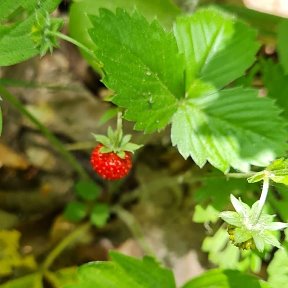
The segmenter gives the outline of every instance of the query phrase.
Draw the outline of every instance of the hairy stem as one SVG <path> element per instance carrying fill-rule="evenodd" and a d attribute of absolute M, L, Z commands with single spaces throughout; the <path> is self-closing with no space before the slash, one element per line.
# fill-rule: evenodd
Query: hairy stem
<path fill-rule="evenodd" d="M 94 52 L 84 45 L 78 41 L 60 32 L 50 31 L 49 30 L 49 34 L 59 38 L 73 44 L 81 49 L 85 52 L 90 56 L 92 57 L 99 69 L 96 71 L 99 72 L 102 77 L 103 75 L 103 71 L 102 73 L 101 66 L 102 66 L 98 59 L 96 57 Z"/>
<path fill-rule="evenodd" d="M 30 113 L 20 101 L 11 93 L 4 87 L 0 83 L 0 94 L 3 98 L 5 100 L 15 107 L 18 111 L 27 117 L 40 131 L 47 139 L 53 146 L 70 164 L 79 175 L 82 179 L 89 179 L 88 175 L 84 169 L 78 162 L 74 156 L 65 148 L 64 144 L 55 137 L 53 133 L 38 120 L 34 115 Z"/>

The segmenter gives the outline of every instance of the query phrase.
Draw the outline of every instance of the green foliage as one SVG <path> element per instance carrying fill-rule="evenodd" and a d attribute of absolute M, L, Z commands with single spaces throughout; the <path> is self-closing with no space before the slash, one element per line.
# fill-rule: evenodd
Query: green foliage
<path fill-rule="evenodd" d="M 0 3 L 0 23 L 2 24 L 0 27 L 0 66 L 7 66 L 21 62 L 39 54 L 39 52 L 31 36 L 31 34 L 33 27 L 37 21 L 37 15 L 44 15 L 48 12 L 52 12 L 57 7 L 61 0 L 42 0 L 38 6 L 39 1 L 35 0 L 17 0 L 19 1 L 2 0 Z"/>
<path fill-rule="evenodd" d="M 98 203 L 97 200 L 101 193 L 101 187 L 94 182 L 87 180 L 81 180 L 76 183 L 75 188 L 76 194 L 79 198 L 79 200 L 68 203 L 64 211 L 64 217 L 68 220 L 74 222 L 78 222 L 89 216 L 90 222 L 97 227 L 102 227 L 106 224 L 110 214 L 110 210 L 108 205 L 103 203 Z"/>
<path fill-rule="evenodd" d="M 127 108 L 125 118 L 136 122 L 135 128 L 147 132 L 152 132 L 160 129 L 166 126 L 177 108 L 177 99 L 184 93 L 183 88 L 184 87 L 183 80 L 182 60 L 178 53 L 175 38 L 164 30 L 156 20 L 149 24 L 146 19 L 137 12 L 134 12 L 131 17 L 123 10 L 118 9 L 116 15 L 106 10 L 100 10 L 100 15 L 97 17 L 90 17 L 94 27 L 90 31 L 90 36 L 97 46 L 96 54 L 99 59 L 104 65 L 104 70 L 107 76 L 103 80 L 106 86 L 117 92 L 116 96 L 113 98 L 113 102 L 119 106 Z M 153 35 L 148 40 L 147 35 Z"/>
<path fill-rule="evenodd" d="M 84 44 L 92 50 L 96 50 L 96 46 L 89 36 L 88 31 L 92 26 L 88 15 L 99 15 L 99 8 L 105 8 L 114 11 L 119 7 L 131 12 L 137 7 L 147 19 L 152 20 L 156 16 L 163 25 L 171 28 L 173 21 L 180 12 L 179 8 L 169 0 L 115 0 L 111 1 L 103 0 L 75 0 L 70 9 L 69 26 L 69 30 L 73 38 Z M 82 51 L 84 56 L 93 67 L 98 71 L 101 69 L 88 54 Z"/>
<path fill-rule="evenodd" d="M 287 286 L 288 278 L 288 267 L 287 265 L 288 261 L 288 257 L 287 242 L 286 242 L 283 248 L 285 249 L 280 249 L 275 253 L 273 258 L 269 265 L 267 270 L 269 277 L 268 276 L 268 281 L 270 284 L 272 288 L 286 287 Z M 287 238 L 287 230 L 286 232 L 286 240 Z"/>
<path fill-rule="evenodd" d="M 81 202 L 75 201 L 68 203 L 64 211 L 64 217 L 69 220 L 73 222 L 78 222 L 84 219 L 87 214 L 87 208 L 85 204 Z"/>
<path fill-rule="evenodd" d="M 90 217 L 90 221 L 97 227 L 102 227 L 106 224 L 110 214 L 109 207 L 108 205 L 104 204 L 97 203 L 93 208 Z"/>
<path fill-rule="evenodd" d="M 218 93 L 210 94 L 194 99 L 190 99 L 187 104 L 179 108 L 172 121 L 172 143 L 177 146 L 180 152 L 186 159 L 189 155 L 201 168 L 207 160 L 215 167 L 224 172 L 228 171 L 230 166 L 241 171 L 248 171 L 250 168 L 249 164 L 260 166 L 268 165 L 276 156 L 284 153 L 286 134 L 282 120 L 278 116 L 279 110 L 270 99 L 258 98 L 256 90 L 239 88 L 222 90 Z M 268 115 L 272 117 L 268 119 L 262 115 Z"/>
<path fill-rule="evenodd" d="M 169 33 L 164 31 L 155 20 L 150 24 L 136 12 L 130 15 L 122 10 L 117 10 L 116 14 L 102 9 L 99 17 L 91 17 L 93 27 L 90 31 L 90 36 L 97 46 L 96 55 L 103 64 L 105 75 L 104 84 L 117 93 L 112 101 L 119 106 L 126 108 L 125 118 L 136 122 L 135 129 L 153 132 L 163 128 L 172 120 L 171 140 L 185 159 L 190 156 L 201 167 L 207 162 L 226 173 L 231 167 L 243 171 L 249 171 L 250 165 L 265 166 L 278 155 L 282 155 L 285 150 L 285 141 L 287 137 L 282 120 L 279 116 L 280 111 L 270 99 L 258 98 L 256 90 L 239 88 L 218 90 L 242 75 L 253 62 L 258 46 L 255 37 L 255 31 L 228 15 L 215 9 L 211 9 L 197 11 L 191 16 L 182 16 L 176 23 L 175 32 L 180 52 L 184 52 L 185 66 L 177 51 L 176 39 Z M 202 37 L 201 29 L 205 29 L 205 38 Z M 153 35 L 152 39 L 147 40 L 147 35 Z M 268 119 L 262 115 L 270 115 Z M 185 86 L 183 79 L 185 73 Z"/>
<path fill-rule="evenodd" d="M 288 120 L 288 96 L 287 98 L 288 92 L 288 75 L 285 75 L 283 69 L 279 63 L 275 63 L 271 58 L 267 60 L 261 60 L 261 70 L 263 75 L 262 79 L 265 86 L 268 92 L 268 96 L 276 100 L 276 102 L 282 110 L 282 115 Z"/>
<path fill-rule="evenodd" d="M 280 22 L 278 26 L 277 41 L 277 50 L 279 55 L 280 63 L 282 66 L 284 70 L 286 75 L 288 74 L 288 20 L 284 20 Z"/>
<path fill-rule="evenodd" d="M 152 258 L 148 257 L 144 257 L 143 260 L 139 260 L 114 252 L 110 252 L 110 257 L 112 261 L 106 262 L 97 262 L 86 264 L 79 268 L 78 272 L 79 284 L 66 287 L 73 288 L 90 288 L 94 287 L 101 288 L 125 288 L 129 287 L 138 288 L 155 288 L 159 287 L 172 288 L 176 287 L 172 272 L 167 269 L 163 268 Z"/>
<path fill-rule="evenodd" d="M 193 195 L 194 197 L 194 201 L 199 204 L 204 205 L 208 203 L 213 206 L 216 210 L 220 211 L 224 209 L 228 205 L 229 201 L 230 194 L 237 195 L 244 195 L 254 190 L 256 186 L 247 183 L 246 179 L 240 179 L 230 178 L 226 179 L 224 176 L 219 173 L 212 173 L 207 175 L 208 177 L 202 181 L 200 188 L 196 189 Z"/>
<path fill-rule="evenodd" d="M 281 183 L 287 185 L 288 185 L 288 159 L 281 158 L 274 161 L 268 166 L 267 166 L 265 170 L 259 172 L 249 178 L 248 177 L 248 182 L 252 183 L 261 181 L 267 177 L 273 181 L 277 183 Z"/>
<path fill-rule="evenodd" d="M 232 270 L 222 270 L 214 269 L 216 270 L 211 270 L 196 278 L 192 280 L 182 287 L 183 288 L 241 288 L 247 287 L 251 288 L 268 288 L 271 286 L 266 282 L 262 281 L 254 276 L 242 273 L 238 271 Z"/>
<path fill-rule="evenodd" d="M 200 205 L 196 205 L 195 208 L 195 212 L 194 212 L 192 220 L 197 223 L 203 223 L 210 222 L 214 223 L 218 221 L 219 219 L 219 211 L 215 209 L 212 205 L 209 205 L 205 208 L 204 208 Z"/>
<path fill-rule="evenodd" d="M 180 51 L 185 54 L 185 69 L 186 97 L 194 97 L 193 92 L 195 83 L 195 79 L 201 79 L 201 81 L 210 83 L 217 88 L 221 88 L 241 76 L 245 71 L 255 60 L 255 55 L 259 47 L 258 43 L 255 40 L 256 36 L 256 32 L 241 22 L 235 21 L 235 17 L 213 8 L 199 10 L 191 16 L 184 16 L 177 19 L 175 27 L 175 33 Z"/>
<path fill-rule="evenodd" d="M 91 201 L 95 200 L 100 196 L 101 188 L 94 182 L 85 180 L 81 180 L 77 182 L 75 186 L 76 195 L 80 197 L 81 199 Z"/>

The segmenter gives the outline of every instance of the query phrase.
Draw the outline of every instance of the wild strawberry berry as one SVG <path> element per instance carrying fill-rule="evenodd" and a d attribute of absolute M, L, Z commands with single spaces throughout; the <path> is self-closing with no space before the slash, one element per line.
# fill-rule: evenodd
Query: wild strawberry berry
<path fill-rule="evenodd" d="M 109 180 L 117 180 L 127 176 L 132 167 L 132 154 L 138 149 L 142 146 L 130 142 L 131 135 L 124 135 L 122 129 L 122 115 L 119 111 L 117 119 L 117 127 L 115 131 L 110 127 L 108 128 L 107 135 L 98 135 L 92 134 L 98 143 L 92 152 L 90 161 L 93 168 L 98 175 L 103 178 Z"/>
<path fill-rule="evenodd" d="M 104 153 L 100 151 L 103 146 L 102 144 L 98 144 L 92 152 L 90 161 L 93 168 L 98 175 L 103 178 L 109 180 L 117 180 L 127 176 L 132 167 L 132 153 L 128 152 L 123 152 L 125 153 L 123 158 L 119 157 L 116 153 L 112 152 Z"/>

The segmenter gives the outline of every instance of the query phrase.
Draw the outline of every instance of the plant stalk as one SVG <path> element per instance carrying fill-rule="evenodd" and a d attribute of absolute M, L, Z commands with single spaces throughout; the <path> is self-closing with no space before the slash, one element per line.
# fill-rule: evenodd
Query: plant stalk
<path fill-rule="evenodd" d="M 43 273 L 48 270 L 58 256 L 70 245 L 82 235 L 90 229 L 91 225 L 90 223 L 85 223 L 79 227 L 66 237 L 50 252 L 43 263 L 42 268 Z"/>
<path fill-rule="evenodd" d="M 46 127 L 31 113 L 27 110 L 23 104 L 11 93 L 3 86 L 0 83 L 0 95 L 9 103 L 14 106 L 17 110 L 28 118 L 40 131 L 47 139 L 52 145 L 70 164 L 82 179 L 89 179 L 89 176 L 85 170 L 78 162 L 74 156 L 67 150 L 62 142 L 58 140 L 58 138 Z"/>
<path fill-rule="evenodd" d="M 71 37 L 60 32 L 53 31 L 49 31 L 49 34 L 53 36 L 57 37 L 70 43 L 71 43 L 81 49 L 85 52 L 90 56 L 91 56 L 99 68 L 99 72 L 101 77 L 103 76 L 103 73 L 101 67 L 102 66 L 98 59 L 96 57 L 94 52 L 84 45 L 78 41 L 72 38 Z"/>
<path fill-rule="evenodd" d="M 263 185 L 261 195 L 259 201 L 258 211 L 256 219 L 257 221 L 255 222 L 258 222 L 259 219 L 263 210 L 267 197 L 269 189 L 269 178 L 268 176 L 263 179 Z"/>

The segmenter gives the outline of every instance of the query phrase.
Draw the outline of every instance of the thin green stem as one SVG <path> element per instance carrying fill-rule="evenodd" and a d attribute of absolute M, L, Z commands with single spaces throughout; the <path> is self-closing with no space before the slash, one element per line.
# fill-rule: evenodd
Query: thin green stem
<path fill-rule="evenodd" d="M 66 237 L 51 251 L 43 263 L 42 268 L 42 273 L 44 273 L 48 270 L 55 260 L 65 249 L 79 238 L 90 229 L 91 225 L 90 223 L 85 223 L 79 227 Z"/>
<path fill-rule="evenodd" d="M 65 148 L 64 144 L 55 137 L 53 133 L 40 122 L 34 115 L 30 113 L 20 101 L 11 93 L 4 87 L 0 83 L 0 94 L 3 98 L 5 100 L 15 107 L 18 111 L 27 117 L 40 131 L 47 139 L 53 146 L 70 164 L 82 179 L 89 179 L 89 176 L 84 169 L 78 162 L 74 156 Z"/>
<path fill-rule="evenodd" d="M 255 175 L 256 172 L 249 172 L 247 173 L 229 173 L 225 174 L 226 177 L 231 178 L 248 178 L 254 175 Z"/>
<path fill-rule="evenodd" d="M 94 53 L 87 47 L 78 41 L 60 32 L 50 31 L 49 30 L 49 34 L 62 39 L 73 44 L 78 47 L 84 51 L 88 54 L 98 62 L 97 58 L 96 58 Z"/>
<path fill-rule="evenodd" d="M 103 76 L 103 72 L 101 68 L 102 66 L 98 59 L 96 57 L 94 52 L 84 45 L 78 41 L 60 32 L 53 31 L 49 31 L 49 34 L 59 38 L 73 44 L 81 49 L 85 52 L 94 60 L 96 65 L 97 65 L 97 71 L 100 75 L 101 77 Z"/>
<path fill-rule="evenodd" d="M 255 219 L 256 219 L 256 223 L 257 223 L 260 217 L 264 207 L 267 197 L 269 189 L 269 178 L 268 176 L 263 179 L 263 185 L 261 195 L 259 201 L 258 211 L 257 215 Z"/>

